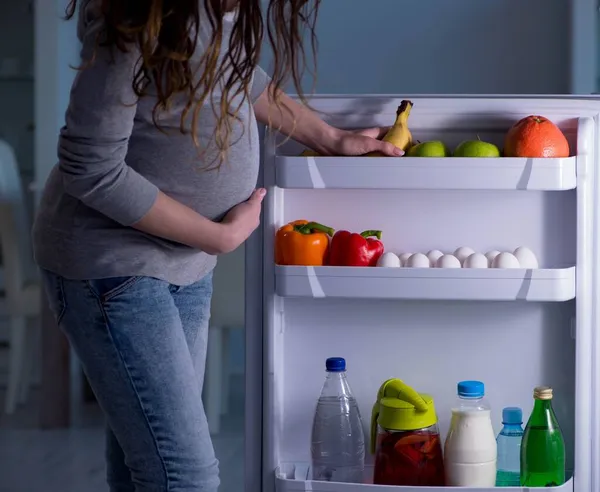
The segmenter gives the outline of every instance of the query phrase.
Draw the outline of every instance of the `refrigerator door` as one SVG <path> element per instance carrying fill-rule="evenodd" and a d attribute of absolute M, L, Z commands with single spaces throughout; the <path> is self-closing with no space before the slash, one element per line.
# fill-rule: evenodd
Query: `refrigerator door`
<path fill-rule="evenodd" d="M 267 337 L 264 327 L 265 316 L 264 311 L 265 289 L 263 278 L 264 239 L 265 235 L 264 220 L 261 220 L 261 224 L 246 242 L 245 247 L 245 426 L 244 461 L 245 492 L 263 491 L 264 467 L 263 460 L 264 444 L 267 440 L 265 433 L 269 426 L 263 427 L 264 414 L 264 407 L 263 400 L 265 396 L 264 387 L 264 348 Z M 264 183 L 264 166 L 260 168 L 257 187 Z M 262 141 L 264 141 L 265 129 L 262 125 L 259 129 Z M 264 163 L 264 145 L 261 145 L 261 159 Z"/>
<path fill-rule="evenodd" d="M 599 455 L 600 398 L 594 390 L 599 380 L 594 360 L 600 353 L 600 343 L 593 328 L 599 324 L 593 302 L 598 281 L 598 175 L 600 100 L 591 97 L 451 96 L 330 96 L 312 98 L 311 103 L 332 125 L 349 128 L 390 125 L 401 98 L 415 102 L 409 125 L 416 140 L 442 139 L 452 147 L 462 140 L 478 138 L 500 144 L 509 126 L 528 114 L 542 114 L 559 125 L 570 142 L 573 157 L 562 159 L 420 159 L 298 157 L 303 147 L 272 132 L 265 133 L 263 185 L 268 189 L 261 229 L 248 241 L 247 262 L 246 325 L 253 349 L 248 348 L 248 382 L 253 388 L 248 410 L 253 416 L 252 441 L 259 438 L 257 416 L 262 406 L 262 492 L 309 490 L 355 492 L 371 491 L 371 485 L 338 485 L 309 482 L 310 426 L 324 375 L 324 361 L 327 356 L 344 356 L 348 362 L 348 376 L 366 424 L 378 387 L 386 378 L 399 377 L 417 389 L 434 395 L 442 433 L 446 434 L 457 380 L 483 379 L 492 406 L 496 433 L 502 406 L 521 405 L 526 419 L 533 405 L 532 387 L 547 383 L 555 388 L 555 408 L 567 442 L 569 467 L 577 472 L 560 490 L 591 492 L 600 489 L 596 463 Z M 525 244 L 536 253 L 541 268 L 506 270 L 311 267 L 274 265 L 274 233 L 279 226 L 299 218 L 322 222 L 337 229 L 360 230 L 382 228 L 386 251 L 416 253 L 436 249 L 451 253 L 461 245 L 483 252 L 493 249 L 508 251 Z M 248 491 L 259 477 L 247 467 Z M 262 388 L 250 380 L 262 371 Z M 258 465 L 258 455 L 248 456 L 248 464 Z M 257 442 L 248 442 L 246 450 L 257 449 Z"/>

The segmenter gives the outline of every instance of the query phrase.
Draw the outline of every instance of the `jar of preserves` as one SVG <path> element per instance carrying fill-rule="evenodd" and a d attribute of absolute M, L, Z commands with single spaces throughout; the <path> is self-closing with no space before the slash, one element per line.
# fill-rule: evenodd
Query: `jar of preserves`
<path fill-rule="evenodd" d="M 426 394 L 420 394 L 399 379 L 390 379 L 381 386 L 373 410 L 371 424 L 371 452 L 375 454 L 374 484 L 398 486 L 444 486 L 444 472 L 442 448 L 433 398 Z"/>

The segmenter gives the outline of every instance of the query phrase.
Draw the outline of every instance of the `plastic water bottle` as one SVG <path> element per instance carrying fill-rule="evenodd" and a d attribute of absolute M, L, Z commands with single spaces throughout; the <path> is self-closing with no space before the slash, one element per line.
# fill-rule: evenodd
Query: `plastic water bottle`
<path fill-rule="evenodd" d="M 326 362 L 326 378 L 318 401 L 313 423 L 311 452 L 312 458 L 312 470 L 313 480 L 349 483 L 363 483 L 365 451 L 364 433 L 360 414 L 357 402 L 352 393 L 346 378 L 346 361 L 342 358 L 329 358 Z"/>
<path fill-rule="evenodd" d="M 520 487 L 520 458 L 522 437 L 524 432 L 522 426 L 523 421 L 522 416 L 522 410 L 517 407 L 507 407 L 503 409 L 502 418 L 503 427 L 497 438 L 497 449 L 498 453 L 496 487 Z"/>

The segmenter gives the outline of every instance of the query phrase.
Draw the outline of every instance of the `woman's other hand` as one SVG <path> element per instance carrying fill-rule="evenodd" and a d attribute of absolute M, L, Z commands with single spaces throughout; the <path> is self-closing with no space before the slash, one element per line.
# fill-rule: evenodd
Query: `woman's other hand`
<path fill-rule="evenodd" d="M 223 240 L 222 253 L 227 253 L 233 251 L 248 239 L 248 238 L 260 224 L 260 217 L 262 206 L 262 202 L 266 194 L 266 190 L 261 188 L 254 191 L 248 200 L 237 205 L 229 211 L 221 223 L 226 229 Z"/>

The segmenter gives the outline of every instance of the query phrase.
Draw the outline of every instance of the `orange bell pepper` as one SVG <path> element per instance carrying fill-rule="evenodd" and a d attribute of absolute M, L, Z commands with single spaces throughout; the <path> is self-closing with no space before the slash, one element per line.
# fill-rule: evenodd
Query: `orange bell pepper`
<path fill-rule="evenodd" d="M 277 264 L 282 265 L 313 266 L 322 266 L 326 264 L 328 259 L 329 239 L 335 231 L 331 228 L 315 222 L 309 222 L 305 220 L 297 220 L 283 226 L 276 232 L 275 247 L 275 260 Z"/>

